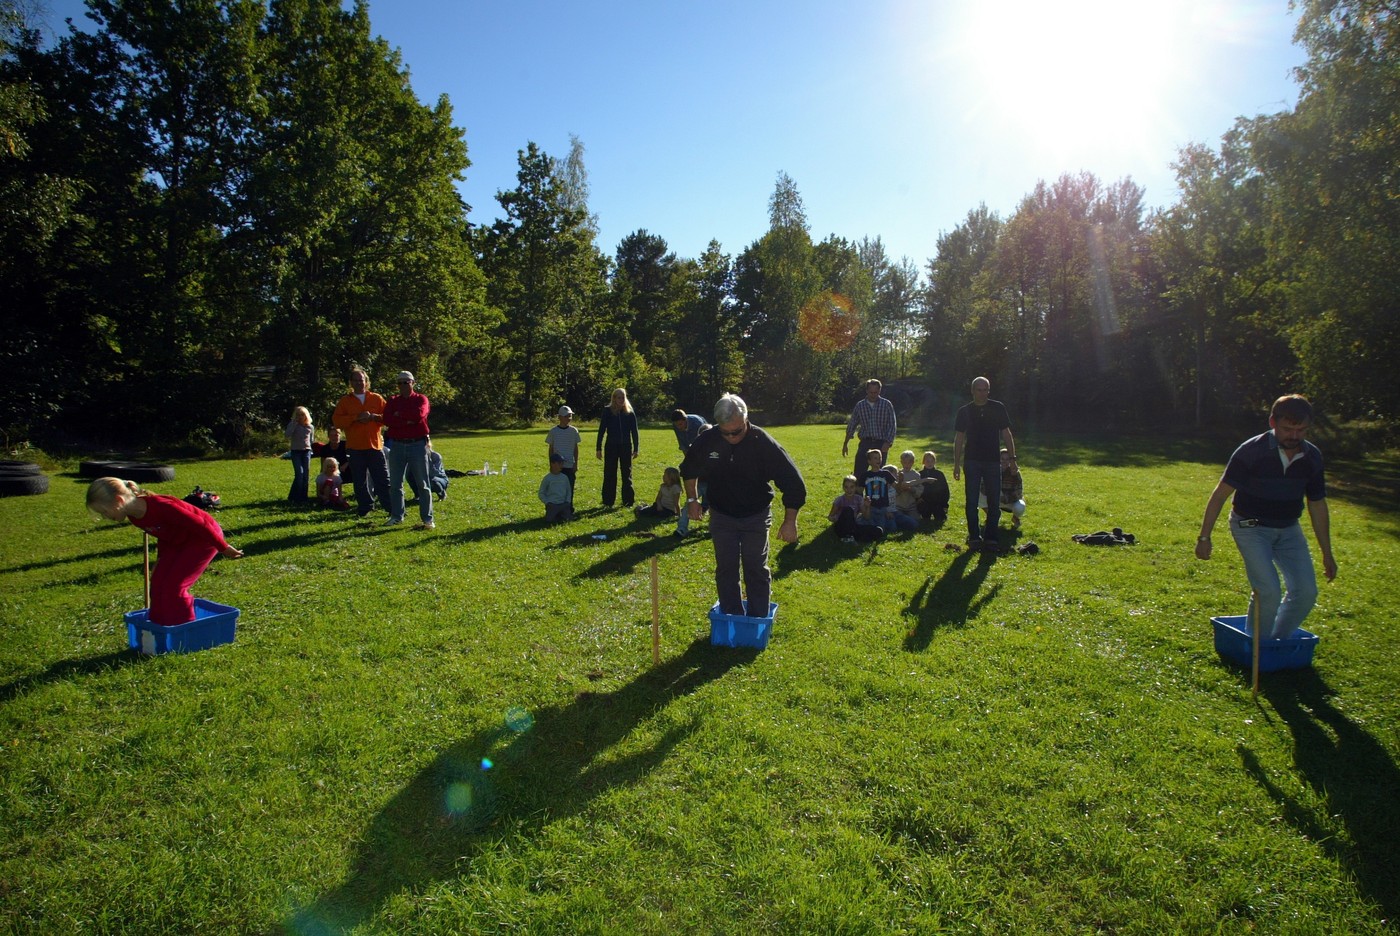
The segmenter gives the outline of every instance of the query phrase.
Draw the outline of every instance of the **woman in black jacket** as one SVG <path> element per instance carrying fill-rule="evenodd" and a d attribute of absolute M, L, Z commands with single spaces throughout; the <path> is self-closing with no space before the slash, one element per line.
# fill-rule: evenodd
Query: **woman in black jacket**
<path fill-rule="evenodd" d="M 597 439 L 596 457 L 604 460 L 602 499 L 603 506 L 610 508 L 615 505 L 618 469 L 621 468 L 622 482 L 621 498 L 623 507 L 631 507 L 634 502 L 634 491 L 632 479 L 632 460 L 638 456 L 639 437 L 637 420 L 624 388 L 618 388 L 613 392 L 609 406 L 604 409 L 600 417 Z"/>

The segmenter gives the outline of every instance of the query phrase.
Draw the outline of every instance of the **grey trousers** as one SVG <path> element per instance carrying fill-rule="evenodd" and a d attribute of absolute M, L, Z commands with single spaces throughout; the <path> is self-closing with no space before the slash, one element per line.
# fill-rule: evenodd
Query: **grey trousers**
<path fill-rule="evenodd" d="M 745 613 L 740 586 L 740 575 L 742 570 L 744 591 L 747 595 L 750 616 L 767 617 L 771 593 L 771 573 L 768 565 L 769 535 L 772 519 L 770 510 L 740 519 L 710 509 L 710 531 L 716 558 L 715 578 L 721 614 L 741 615 Z"/>

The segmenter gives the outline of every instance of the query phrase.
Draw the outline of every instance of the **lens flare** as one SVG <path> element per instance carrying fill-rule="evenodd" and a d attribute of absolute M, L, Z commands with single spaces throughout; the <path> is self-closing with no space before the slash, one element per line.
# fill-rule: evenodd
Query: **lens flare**
<path fill-rule="evenodd" d="M 534 726 L 534 717 L 529 711 L 521 707 L 516 706 L 508 709 L 505 714 L 504 721 L 507 728 L 518 734 L 528 731 Z"/>
<path fill-rule="evenodd" d="M 448 814 L 455 816 L 460 816 L 469 812 L 475 804 L 476 796 L 471 784 L 465 781 L 456 781 L 449 784 L 445 792 L 444 807 Z"/>
<path fill-rule="evenodd" d="M 824 353 L 839 351 L 849 347 L 859 332 L 861 325 L 861 317 L 855 310 L 850 299 L 834 292 L 824 291 L 805 304 L 799 314 L 799 334 L 803 341 L 815 351 Z"/>

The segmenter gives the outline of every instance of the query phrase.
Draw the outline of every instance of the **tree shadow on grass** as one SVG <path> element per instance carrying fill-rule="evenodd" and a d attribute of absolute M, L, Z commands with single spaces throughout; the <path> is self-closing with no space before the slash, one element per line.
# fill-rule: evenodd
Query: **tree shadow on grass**
<path fill-rule="evenodd" d="M 83 658 L 59 660 L 41 672 L 22 677 L 0 686 L 0 703 L 7 703 L 22 694 L 39 686 L 62 681 L 71 677 L 93 675 L 142 661 L 146 658 L 130 649 Z"/>
<path fill-rule="evenodd" d="M 914 618 L 914 625 L 905 636 L 904 650 L 919 653 L 928 647 L 938 627 L 962 627 L 996 596 L 999 584 L 979 596 L 982 585 L 996 557 L 980 553 L 962 552 L 935 582 L 930 575 L 911 598 L 904 616 Z"/>
<path fill-rule="evenodd" d="M 1279 805 L 1286 820 L 1353 874 L 1362 891 L 1380 907 L 1381 916 L 1393 922 L 1400 914 L 1400 869 L 1396 843 L 1400 841 L 1400 770 L 1385 747 L 1332 703 L 1338 694 L 1312 669 L 1265 674 L 1260 690 L 1293 733 L 1295 766 L 1323 802 L 1324 815 L 1317 808 L 1299 802 L 1294 794 L 1278 785 L 1248 747 L 1238 748 L 1245 769 Z M 1343 838 L 1334 835 L 1328 817 L 1341 821 L 1348 833 Z"/>
<path fill-rule="evenodd" d="M 344 932 L 368 919 L 394 894 L 421 890 L 464 873 L 474 857 L 510 836 L 533 836 L 549 823 L 584 812 L 595 798 L 615 788 L 635 783 L 660 764 L 671 750 L 696 729 L 694 720 L 669 729 L 647 747 L 609 758 L 609 751 L 676 699 L 688 695 L 757 657 L 757 649 L 712 647 L 705 638 L 694 641 L 684 653 L 642 673 L 614 692 L 581 692 L 573 701 L 530 714 L 516 708 L 505 713 L 504 723 L 484 729 L 451 745 L 395 795 L 369 823 L 346 881 L 289 919 L 286 930 L 306 936 Z"/>

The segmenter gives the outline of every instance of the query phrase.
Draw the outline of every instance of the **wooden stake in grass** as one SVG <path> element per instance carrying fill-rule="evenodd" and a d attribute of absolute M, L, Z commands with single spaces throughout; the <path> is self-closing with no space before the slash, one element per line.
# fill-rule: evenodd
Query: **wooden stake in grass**
<path fill-rule="evenodd" d="M 143 531 L 144 601 L 144 606 L 149 614 L 151 596 L 150 585 L 150 575 L 151 577 L 150 562 L 149 533 Z"/>
<path fill-rule="evenodd" d="M 650 562 L 651 585 L 652 623 L 652 634 L 653 666 L 660 665 L 659 599 L 658 582 L 658 561 L 656 556 L 652 556 Z"/>
<path fill-rule="evenodd" d="M 1260 638 L 1260 616 L 1257 592 L 1252 592 L 1251 599 L 1251 619 L 1252 667 L 1252 698 L 1257 701 L 1259 686 Z"/>

